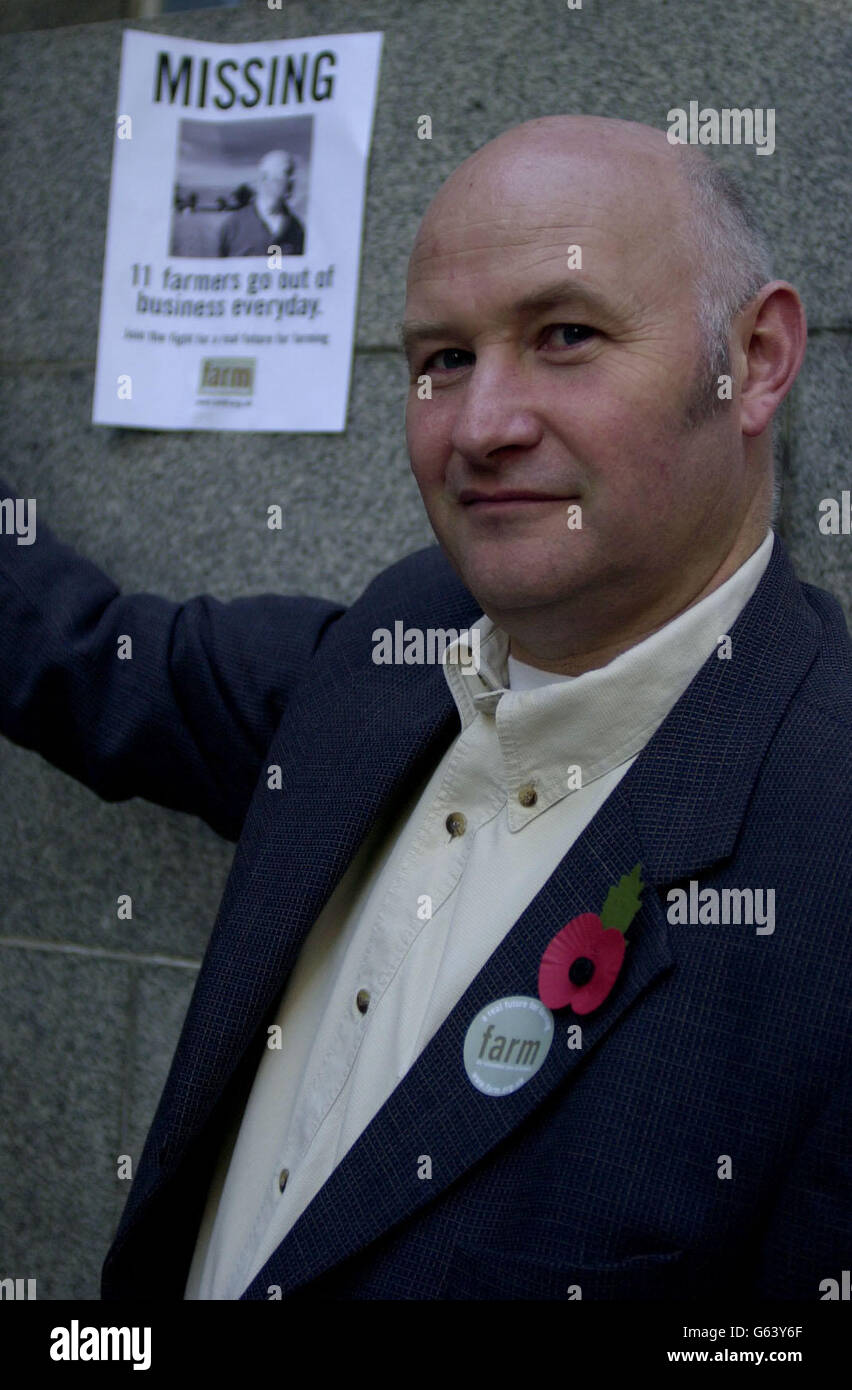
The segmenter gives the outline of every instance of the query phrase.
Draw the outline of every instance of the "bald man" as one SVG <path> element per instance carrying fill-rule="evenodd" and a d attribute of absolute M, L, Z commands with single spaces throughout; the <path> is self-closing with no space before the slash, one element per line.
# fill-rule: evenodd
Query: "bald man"
<path fill-rule="evenodd" d="M 703 264 L 701 249 L 709 230 L 698 217 L 685 172 L 707 166 L 693 150 L 672 149 L 665 135 L 636 124 L 589 118 L 550 118 L 519 127 L 474 154 L 448 179 L 426 214 L 411 256 L 403 337 L 414 379 L 431 376 L 431 400 L 410 391 L 406 419 L 411 463 L 433 528 L 454 567 L 492 620 L 511 637 L 511 654 L 535 668 L 573 676 L 603 665 L 721 586 L 757 551 L 769 528 L 772 493 L 771 419 L 802 365 L 806 335 L 803 307 L 792 285 L 769 278 L 762 246 L 750 247 L 743 267 L 724 265 L 734 248 L 720 235 L 716 266 Z M 728 361 L 710 362 L 711 334 L 701 316 L 739 299 Z M 574 528 L 566 525 L 573 502 L 580 507 Z M 732 377 L 727 401 L 722 370 Z"/>
<path fill-rule="evenodd" d="M 699 1300 L 738 1293 L 752 1299 L 839 1297 L 849 1260 L 850 638 L 836 599 L 798 581 L 773 523 L 772 419 L 803 362 L 806 320 L 795 288 L 773 276 L 767 243 L 737 191 L 706 156 L 639 124 L 556 116 L 509 130 L 464 161 L 430 203 L 412 250 L 402 334 L 411 377 L 405 424 L 412 468 L 438 542 L 384 570 L 351 608 L 310 597 L 175 602 L 125 595 L 40 527 L 37 546 L 0 549 L 6 735 L 39 750 L 107 798 L 139 794 L 199 815 L 239 847 L 172 1066 L 103 1275 L 103 1298 Z M 113 657 L 119 633 L 135 634 L 132 670 Z"/>
<path fill-rule="evenodd" d="M 295 161 L 283 150 L 273 150 L 266 153 L 258 163 L 254 197 L 250 202 L 230 214 L 222 224 L 218 244 L 218 255 L 222 257 L 243 256 L 267 256 L 271 245 L 279 247 L 281 255 L 302 255 L 304 248 L 304 226 L 289 210 L 288 201 L 292 196 L 295 180 Z"/>

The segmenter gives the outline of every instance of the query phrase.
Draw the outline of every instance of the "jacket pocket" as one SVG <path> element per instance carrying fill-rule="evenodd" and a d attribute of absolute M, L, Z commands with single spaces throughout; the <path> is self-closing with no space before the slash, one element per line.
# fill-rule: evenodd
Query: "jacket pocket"
<path fill-rule="evenodd" d="M 457 1246 L 452 1253 L 440 1295 L 442 1299 L 531 1300 L 671 1300 L 702 1296 L 702 1290 L 691 1290 L 691 1281 L 685 1277 L 685 1251 L 646 1255 L 612 1263 L 590 1264 L 573 1263 L 568 1260 L 552 1263 L 530 1256 L 507 1255 L 504 1251 Z"/>

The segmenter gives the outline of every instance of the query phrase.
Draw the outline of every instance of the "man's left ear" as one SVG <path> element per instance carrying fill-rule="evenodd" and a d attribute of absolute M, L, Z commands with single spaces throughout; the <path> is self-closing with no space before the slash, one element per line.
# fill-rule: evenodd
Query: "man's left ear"
<path fill-rule="evenodd" d="M 735 317 L 732 327 L 732 355 L 741 373 L 739 397 L 741 429 L 746 436 L 759 436 L 766 429 L 778 407 L 793 385 L 805 355 L 807 336 L 806 316 L 801 299 L 794 287 L 786 281 L 775 280 L 767 283 Z"/>

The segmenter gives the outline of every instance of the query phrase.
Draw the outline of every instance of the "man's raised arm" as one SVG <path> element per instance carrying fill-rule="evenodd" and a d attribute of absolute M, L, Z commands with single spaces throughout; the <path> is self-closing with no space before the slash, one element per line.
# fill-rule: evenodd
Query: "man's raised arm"
<path fill-rule="evenodd" d="M 0 734 L 35 751 L 110 802 L 137 796 L 198 815 L 223 837 L 236 841 L 267 749 L 288 700 L 329 625 L 345 611 L 342 605 L 314 597 L 265 594 L 224 603 L 206 595 L 179 604 L 149 593 L 126 595 L 95 565 L 58 540 L 28 499 L 0 480 Z"/>

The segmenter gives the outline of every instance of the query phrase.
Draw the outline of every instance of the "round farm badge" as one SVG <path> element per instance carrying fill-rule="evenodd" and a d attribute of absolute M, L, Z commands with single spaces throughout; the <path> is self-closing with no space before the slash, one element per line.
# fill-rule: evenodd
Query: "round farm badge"
<path fill-rule="evenodd" d="M 519 1089 L 539 1070 L 547 1058 L 554 1037 L 554 1027 L 552 1013 L 539 999 L 527 996 L 510 996 L 493 1001 L 478 1013 L 467 1030 L 464 1047 L 464 1065 L 469 1079 L 484 1095 L 505 1096 Z"/>

